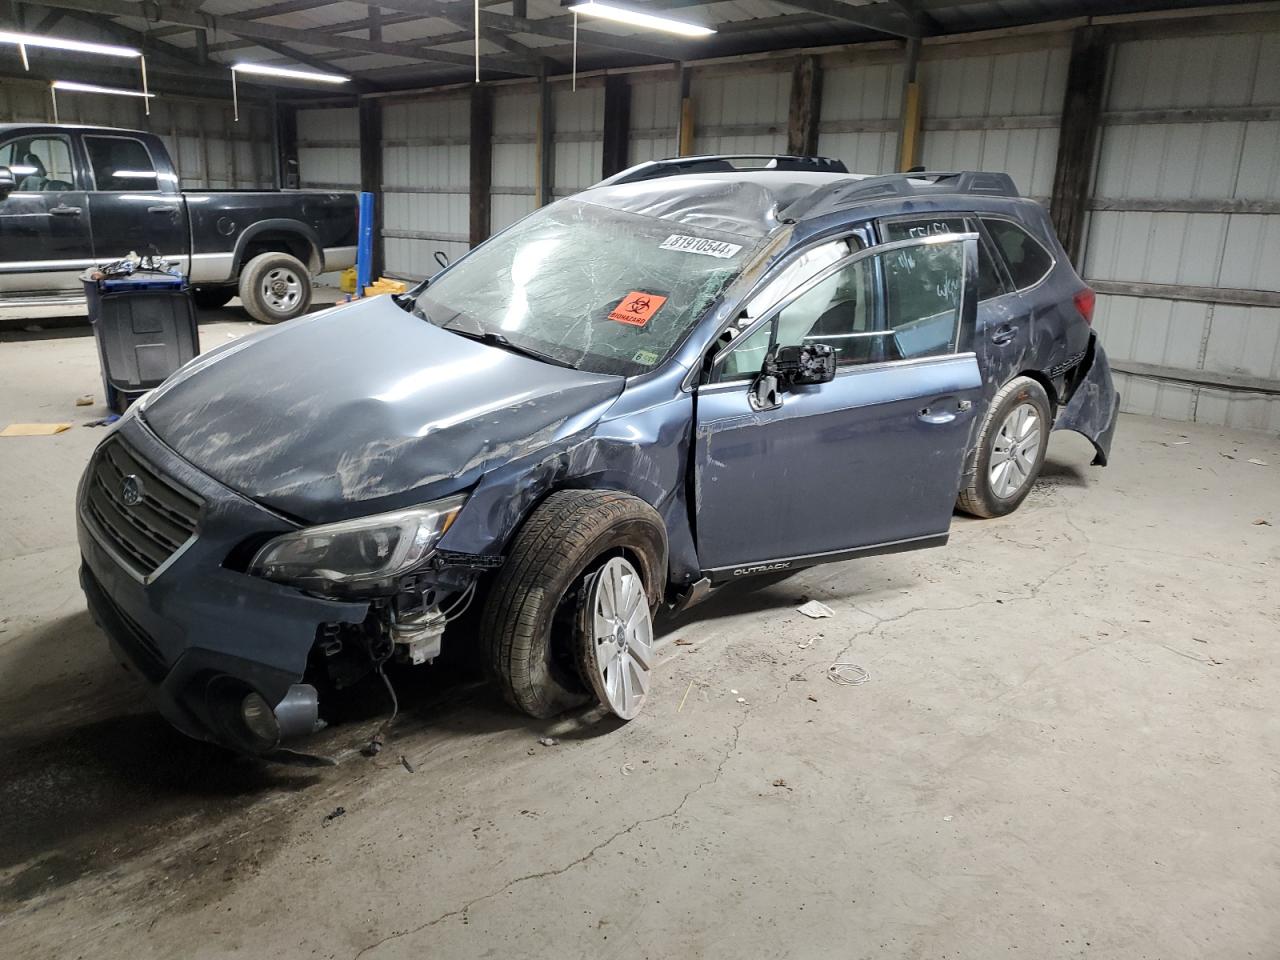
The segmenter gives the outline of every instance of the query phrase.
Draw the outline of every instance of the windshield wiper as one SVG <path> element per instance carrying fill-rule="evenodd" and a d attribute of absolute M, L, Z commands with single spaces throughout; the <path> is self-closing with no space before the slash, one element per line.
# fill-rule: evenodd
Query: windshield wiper
<path fill-rule="evenodd" d="M 451 327 L 443 327 L 451 332 L 468 339 L 547 363 L 566 368 L 576 369 L 573 365 L 537 351 L 514 344 L 508 338 L 501 334 L 492 332 L 467 331 Z"/>

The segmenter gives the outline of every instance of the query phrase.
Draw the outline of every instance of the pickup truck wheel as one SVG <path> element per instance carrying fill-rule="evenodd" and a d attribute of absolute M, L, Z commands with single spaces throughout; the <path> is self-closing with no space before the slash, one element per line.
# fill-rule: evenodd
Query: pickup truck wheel
<path fill-rule="evenodd" d="M 239 285 L 239 295 L 246 310 L 255 320 L 267 324 L 276 324 L 296 317 L 308 311 L 312 297 L 312 286 L 309 271 L 298 259 L 286 253 L 268 252 L 254 257 L 242 270 Z"/>
<path fill-rule="evenodd" d="M 621 646 L 646 663 L 644 682 L 647 691 L 652 633 L 650 617 L 659 600 L 666 575 L 665 529 L 660 517 L 648 504 L 628 494 L 609 491 L 557 491 L 535 509 L 518 534 L 486 600 L 481 629 L 489 672 L 510 704 L 531 716 L 546 719 L 590 701 L 592 694 L 622 718 L 630 719 L 643 703 L 644 696 L 610 696 L 610 691 L 623 692 L 622 665 L 605 656 Z M 630 608 L 622 643 L 618 643 L 617 602 L 635 603 L 637 587 L 640 591 L 639 607 Z M 598 644 L 596 612 L 610 620 L 609 650 Z M 631 671 L 625 690 L 629 693 L 641 683 Z"/>
<path fill-rule="evenodd" d="M 1036 381 L 1027 377 L 1017 377 L 1004 386 L 994 397 L 980 431 L 976 448 L 973 470 L 958 497 L 957 505 L 963 511 L 977 517 L 988 518 L 1007 515 L 1017 508 L 1030 492 L 1043 464 L 1053 418 L 1051 406 L 1044 388 Z"/>
<path fill-rule="evenodd" d="M 199 309 L 206 310 L 219 309 L 227 304 L 238 293 L 234 287 L 218 286 L 220 287 L 197 287 L 192 290 L 192 296 L 195 304 Z"/>

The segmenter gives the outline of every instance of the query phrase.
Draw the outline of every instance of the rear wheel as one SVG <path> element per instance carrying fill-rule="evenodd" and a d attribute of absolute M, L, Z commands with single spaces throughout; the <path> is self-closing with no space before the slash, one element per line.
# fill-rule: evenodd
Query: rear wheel
<path fill-rule="evenodd" d="M 645 700 L 634 692 L 643 681 L 646 692 L 652 642 L 651 612 L 657 605 L 666 573 L 665 531 L 660 517 L 648 504 L 628 494 L 604 491 L 559 491 L 549 496 L 531 515 L 516 537 L 486 601 L 481 630 L 490 673 L 509 703 L 533 717 L 548 718 L 596 698 L 626 720 L 633 717 Z M 622 671 L 642 658 L 647 668 L 642 682 L 632 669 L 623 686 Z M 604 617 L 613 632 L 598 634 L 597 613 Z M 629 661 L 615 662 L 619 652 L 628 652 Z"/>
<path fill-rule="evenodd" d="M 1017 377 L 1002 388 L 993 399 L 976 445 L 973 469 L 957 500 L 960 509 L 975 516 L 986 518 L 1006 515 L 1016 509 L 1029 493 L 1042 467 L 1052 423 L 1052 408 L 1044 388 L 1030 377 Z"/>
<path fill-rule="evenodd" d="M 218 286 L 220 287 L 197 287 L 193 289 L 192 294 L 194 302 L 198 308 L 205 310 L 219 309 L 224 306 L 235 296 L 237 291 L 234 287 Z"/>
<path fill-rule="evenodd" d="M 291 319 L 306 312 L 311 305 L 312 287 L 309 271 L 298 259 L 286 253 L 268 252 L 252 258 L 242 271 L 239 283 L 239 294 L 245 308 L 252 317 L 262 323 L 275 324 Z"/>

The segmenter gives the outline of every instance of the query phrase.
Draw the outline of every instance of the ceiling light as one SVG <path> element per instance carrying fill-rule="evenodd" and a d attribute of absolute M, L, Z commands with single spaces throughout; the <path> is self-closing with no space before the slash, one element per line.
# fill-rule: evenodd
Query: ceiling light
<path fill-rule="evenodd" d="M 690 37 L 703 37 L 716 33 L 714 29 L 688 22 L 646 13 L 592 0 L 568 4 L 568 9 L 580 13 L 634 26 L 643 27 Z"/>
<path fill-rule="evenodd" d="M 344 83 L 349 82 L 351 78 L 347 76 L 319 72 L 277 67 L 253 63 L 237 63 L 232 66 L 232 70 L 236 72 L 282 78 L 331 83 Z"/>
<path fill-rule="evenodd" d="M 52 84 L 53 88 L 60 90 L 136 97 L 143 98 L 155 98 L 155 94 L 136 90 L 108 87 L 71 81 L 56 80 Z"/>
<path fill-rule="evenodd" d="M 58 49 L 84 53 L 129 58 L 136 58 L 142 55 L 139 50 L 121 46 L 50 37 L 36 34 L 29 34 L 6 31 L 0 31 L 0 43 L 16 44 L 20 46 Z"/>

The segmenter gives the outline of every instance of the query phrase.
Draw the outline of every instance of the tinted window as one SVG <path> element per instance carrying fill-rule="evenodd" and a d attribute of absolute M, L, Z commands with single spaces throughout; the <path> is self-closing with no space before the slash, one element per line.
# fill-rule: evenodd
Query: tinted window
<path fill-rule="evenodd" d="M 950 233 L 976 232 L 976 227 L 971 218 L 949 216 L 881 222 L 881 231 L 885 242 Z M 980 241 L 978 245 L 978 298 L 983 301 L 1006 293 L 1002 280 L 992 259 L 990 251 L 985 242 Z"/>
<path fill-rule="evenodd" d="M 0 146 L 0 165 L 11 167 L 19 192 L 46 192 L 72 190 L 74 175 L 72 167 L 69 143 L 64 137 L 26 137 Z"/>
<path fill-rule="evenodd" d="M 85 136 L 84 141 L 93 174 L 96 191 L 152 191 L 158 189 L 157 173 L 145 145 L 133 138 Z"/>
<path fill-rule="evenodd" d="M 1038 283 L 1052 267 L 1052 259 L 1044 247 L 1022 228 L 1011 221 L 983 218 L 983 223 L 1005 260 L 1010 275 L 1016 288 L 1021 290 Z"/>

